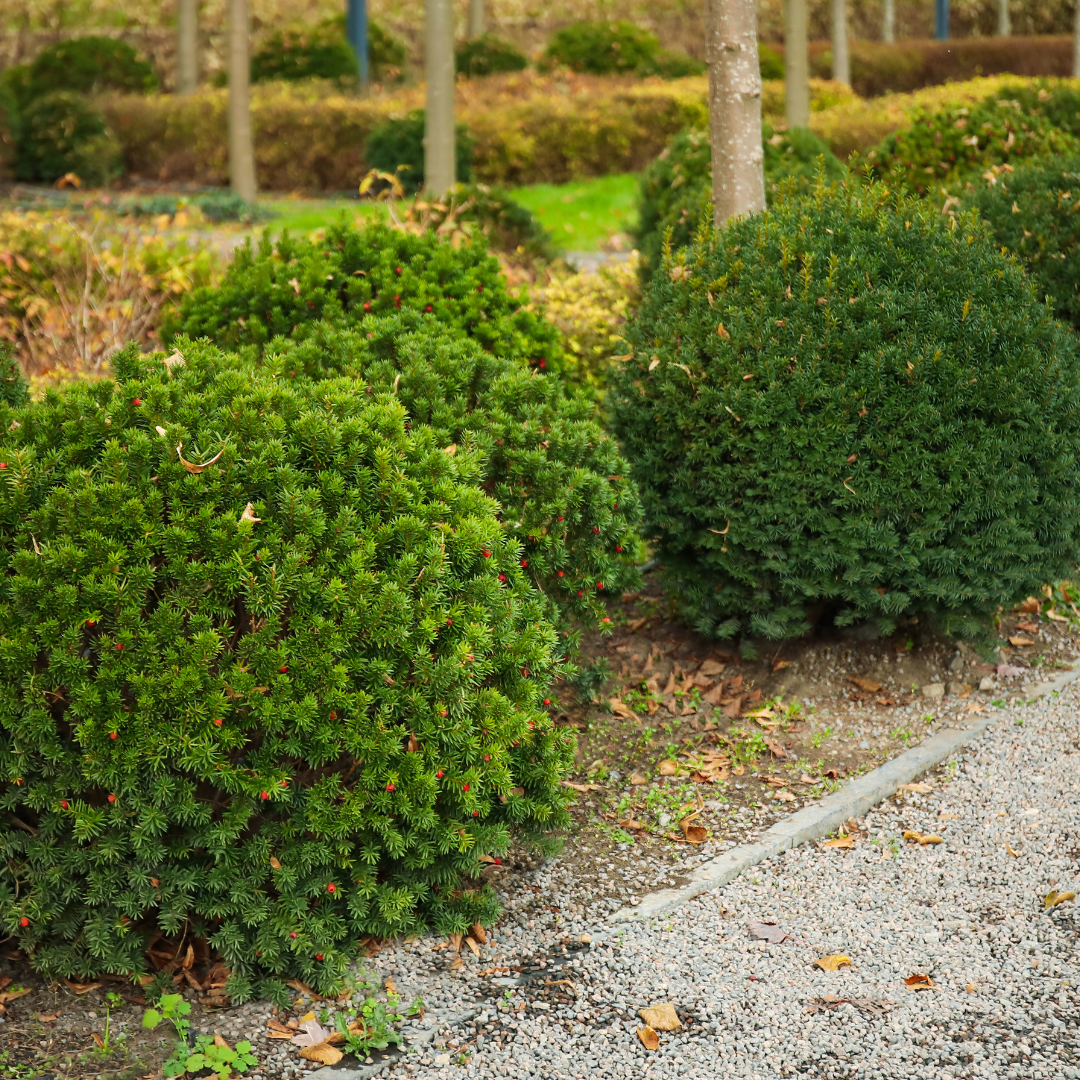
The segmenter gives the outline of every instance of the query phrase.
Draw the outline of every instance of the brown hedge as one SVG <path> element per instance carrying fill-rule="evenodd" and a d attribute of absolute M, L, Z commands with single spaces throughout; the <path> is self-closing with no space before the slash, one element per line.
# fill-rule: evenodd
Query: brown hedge
<path fill-rule="evenodd" d="M 903 40 L 892 44 L 857 40 L 850 42 L 851 87 L 862 97 L 875 96 L 890 92 L 908 92 L 921 88 L 997 74 L 1013 74 L 1023 76 L 1069 76 L 1072 68 L 1072 35 L 953 38 L 947 41 L 925 40 Z M 831 78 L 832 57 L 830 44 L 825 41 L 815 41 L 810 44 L 811 73 L 821 78 Z"/>
<path fill-rule="evenodd" d="M 524 72 L 461 84 L 458 90 L 458 116 L 476 138 L 474 177 L 483 182 L 509 184 L 565 181 L 575 177 L 640 170 L 660 151 L 675 132 L 707 121 L 707 80 L 702 77 L 670 81 L 559 75 L 545 76 Z M 362 99 L 310 89 L 274 85 L 254 88 L 252 102 L 258 181 L 263 190 L 341 191 L 355 187 L 367 169 L 362 150 L 369 131 L 389 116 L 401 115 L 423 104 L 422 91 L 415 89 L 380 98 Z M 163 95 L 106 97 L 101 102 L 109 124 L 121 140 L 126 168 L 131 173 L 154 180 L 219 185 L 227 183 L 226 91 L 205 90 L 186 98 Z"/>

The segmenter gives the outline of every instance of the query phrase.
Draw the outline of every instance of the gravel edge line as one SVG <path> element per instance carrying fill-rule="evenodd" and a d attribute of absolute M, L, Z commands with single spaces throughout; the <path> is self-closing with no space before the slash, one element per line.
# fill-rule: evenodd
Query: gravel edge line
<path fill-rule="evenodd" d="M 851 817 L 859 817 L 920 775 L 941 763 L 959 748 L 973 741 L 1001 718 L 999 712 L 976 720 L 965 729 L 946 729 L 871 771 L 848 782 L 843 789 L 793 814 L 769 828 L 758 843 L 740 845 L 696 867 L 681 888 L 664 890 L 644 896 L 636 906 L 620 908 L 608 918 L 611 923 L 642 921 L 670 911 L 696 896 L 720 888 L 754 866 L 789 849 L 828 835 Z M 1027 701 L 1048 696 L 1080 678 L 1079 665 L 1034 688 Z M 1078 656 L 1072 663 L 1080 665 Z"/>

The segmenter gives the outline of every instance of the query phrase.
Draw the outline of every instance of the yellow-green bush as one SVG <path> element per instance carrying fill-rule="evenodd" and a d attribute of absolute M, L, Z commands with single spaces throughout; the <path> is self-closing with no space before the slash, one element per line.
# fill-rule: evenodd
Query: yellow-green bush
<path fill-rule="evenodd" d="M 537 285 L 531 291 L 532 299 L 526 310 L 540 310 L 561 332 L 567 352 L 568 377 L 597 388 L 605 385 L 610 358 L 627 350 L 623 335 L 625 324 L 640 298 L 639 257 L 635 251 L 627 261 L 602 268 L 595 273 L 553 273 L 546 282 Z"/>

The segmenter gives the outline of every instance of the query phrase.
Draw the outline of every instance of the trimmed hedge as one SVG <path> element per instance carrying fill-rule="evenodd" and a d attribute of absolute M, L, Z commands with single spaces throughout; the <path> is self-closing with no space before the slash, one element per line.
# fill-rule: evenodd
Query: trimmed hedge
<path fill-rule="evenodd" d="M 120 145 L 107 126 L 100 112 L 87 102 L 83 96 L 75 93 L 55 91 L 33 99 L 21 112 L 16 147 L 15 175 L 19 180 L 50 183 L 70 173 L 76 174 L 87 186 L 104 186 L 119 175 L 122 169 Z"/>
<path fill-rule="evenodd" d="M 1001 253 L 974 214 L 949 219 L 925 201 L 849 176 L 847 182 L 707 233 L 662 265 L 628 334 L 634 355 L 616 372 L 610 410 L 642 491 L 649 536 L 695 627 L 718 637 L 799 635 L 814 620 L 831 616 L 839 625 L 870 619 L 887 633 L 906 615 L 933 616 L 947 632 L 975 632 L 979 621 L 1074 569 L 1080 556 L 1080 491 L 1074 481 L 1080 452 L 1080 363 L 1076 342 L 1039 302 L 1021 267 Z"/>
<path fill-rule="evenodd" d="M 292 977 L 326 990 L 340 977 L 362 938 L 422 931 L 461 932 L 496 913 L 495 896 L 478 882 L 482 855 L 504 852 L 512 834 L 533 835 L 564 825 L 573 744 L 539 705 L 545 687 L 558 670 L 552 629 L 519 563 L 523 554 L 476 483 L 481 457 L 466 445 L 450 456 L 430 428 L 410 423 L 401 400 L 348 379 L 324 382 L 318 397 L 225 359 L 210 344 L 188 345 L 183 366 L 128 350 L 115 360 L 116 382 L 77 385 L 3 417 L 0 553 L 5 571 L 0 603 L 0 764 L 5 779 L 0 922 L 43 975 L 80 978 L 139 970 L 153 928 L 206 936 L 232 969 L 231 998 L 287 993 L 278 979 Z"/>
<path fill-rule="evenodd" d="M 497 74 L 522 71 L 528 66 L 528 59 L 515 45 L 491 33 L 486 33 L 478 37 L 467 39 L 455 46 L 455 67 L 457 72 L 467 78 L 479 78 Z"/>
<path fill-rule="evenodd" d="M 562 27 L 550 39 L 543 56 L 544 66 L 564 65 L 574 71 L 599 75 L 635 74 L 644 77 L 655 75 L 666 78 L 678 78 L 702 74 L 705 70 L 705 64 L 683 53 L 662 49 L 657 35 L 627 20 L 579 21 Z"/>
<path fill-rule="evenodd" d="M 1009 171 L 1001 171 L 971 197 L 969 203 L 989 225 L 996 241 L 1019 259 L 1031 276 L 1040 299 L 1045 298 L 1050 302 L 1057 316 L 1080 328 L 1080 223 L 1077 212 L 1080 201 L 1080 157 L 1074 156 L 1064 161 L 1037 160 Z"/>
<path fill-rule="evenodd" d="M 691 131 L 678 134 L 643 174 L 640 187 L 636 236 L 637 246 L 643 257 L 642 272 L 647 279 L 660 263 L 667 232 L 671 228 L 670 242 L 673 250 L 685 246 L 711 203 L 711 145 L 708 131 Z M 797 194 L 806 192 L 816 185 L 819 163 L 826 181 L 838 180 L 845 170 L 825 143 L 806 128 L 775 132 L 768 122 L 763 122 L 763 143 L 767 201 L 771 203 L 783 189 Z"/>

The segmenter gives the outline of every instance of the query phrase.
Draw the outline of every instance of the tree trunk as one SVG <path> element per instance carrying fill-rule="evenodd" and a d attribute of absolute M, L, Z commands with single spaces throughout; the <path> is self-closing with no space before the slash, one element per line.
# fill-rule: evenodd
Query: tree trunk
<path fill-rule="evenodd" d="M 232 190 L 246 200 L 254 201 L 257 192 L 250 110 L 250 97 L 249 20 L 247 0 L 229 0 L 228 99 L 228 123 L 230 183 Z"/>
<path fill-rule="evenodd" d="M 809 127 L 809 73 L 807 0 L 785 0 L 785 89 L 786 119 L 789 127 Z"/>
<path fill-rule="evenodd" d="M 949 0 L 935 0 L 935 40 L 948 40 L 949 36 L 950 6 Z"/>
<path fill-rule="evenodd" d="M 895 0 L 884 0 L 883 13 L 882 39 L 884 42 L 891 43 L 895 41 Z"/>
<path fill-rule="evenodd" d="M 191 94 L 197 89 L 198 81 L 198 0 L 177 0 L 177 52 L 176 93 L 182 95 Z"/>
<path fill-rule="evenodd" d="M 720 226 L 733 217 L 757 213 L 765 209 L 761 115 L 761 83 L 758 52 L 756 0 L 705 0 L 706 57 L 709 68 L 714 221 Z"/>
<path fill-rule="evenodd" d="M 1074 18 L 1073 47 L 1073 60 L 1072 71 L 1073 77 L 1080 77 L 1080 0 L 1077 0 Z"/>
<path fill-rule="evenodd" d="M 846 0 L 832 0 L 831 5 L 832 39 L 832 53 L 833 57 L 832 72 L 833 79 L 850 86 L 850 75 L 847 22 Z"/>
<path fill-rule="evenodd" d="M 476 38 L 481 36 L 486 32 L 485 17 L 485 0 L 469 0 L 466 36 L 470 38 Z"/>
<path fill-rule="evenodd" d="M 1009 0 L 998 0 L 998 35 L 1007 37 L 1011 35 L 1011 22 L 1010 15 Z"/>
<path fill-rule="evenodd" d="M 356 55 L 358 66 L 361 89 L 366 90 L 369 85 L 369 66 L 366 0 L 348 0 L 346 19 L 346 36 Z"/>
<path fill-rule="evenodd" d="M 456 178 L 454 97 L 455 76 L 453 11 L 452 0 L 425 0 L 425 67 L 426 89 L 425 166 L 425 190 L 436 196 L 444 195 L 453 185 Z"/>

